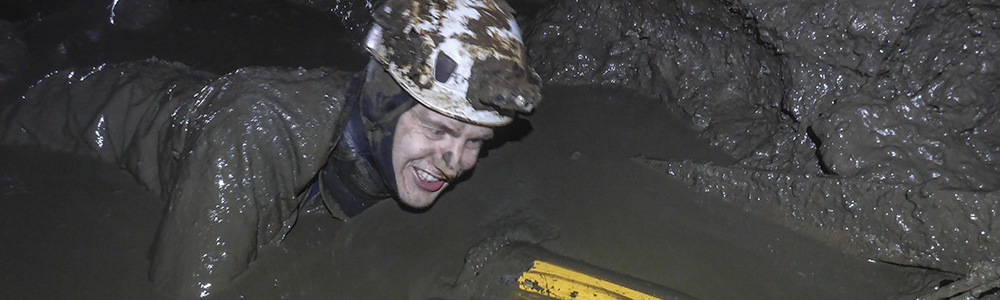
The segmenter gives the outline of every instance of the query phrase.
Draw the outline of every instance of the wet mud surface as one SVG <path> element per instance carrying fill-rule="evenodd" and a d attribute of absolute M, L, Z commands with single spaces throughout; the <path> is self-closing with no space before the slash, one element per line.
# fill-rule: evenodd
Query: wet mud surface
<path fill-rule="evenodd" d="M 717 195 L 843 249 L 879 260 L 964 274 L 997 265 L 997 186 L 1000 172 L 995 161 L 997 149 L 997 78 L 998 5 L 993 1 L 898 1 L 885 3 L 865 1 L 675 1 L 559 1 L 536 18 L 537 26 L 528 35 L 529 48 L 541 74 L 552 82 L 631 87 L 659 98 L 689 118 L 697 130 L 738 162 L 730 165 L 677 160 L 658 165 L 663 172 L 699 190 Z"/>
<path fill-rule="evenodd" d="M 972 272 L 989 280 L 996 249 L 992 226 L 996 201 L 996 107 L 987 95 L 995 94 L 996 6 L 988 3 L 920 1 L 882 5 L 850 1 L 811 6 L 777 1 L 732 1 L 590 2 L 556 1 L 527 20 L 529 53 L 549 86 L 542 92 L 546 102 L 529 119 L 531 129 L 487 153 L 471 178 L 453 187 L 431 210 L 412 213 L 387 200 L 345 224 L 320 211 L 304 214 L 281 244 L 262 248 L 249 271 L 211 297 L 219 299 L 383 299 L 468 298 L 454 290 L 471 247 L 525 223 L 555 230 L 557 237 L 528 237 L 550 252 L 706 299 L 884 299 L 919 296 Z M 3 146 L 0 150 L 0 253 L 5 258 L 0 283 L 11 299 L 171 299 L 148 282 L 149 250 L 166 203 L 115 166 L 84 156 L 44 152 L 30 147 Z M 278 4 L 235 5 L 224 2 L 172 2 L 172 25 L 153 33 L 111 30 L 99 9 L 57 12 L 15 24 L 0 22 L 4 34 L 0 108 L 9 105 L 29 83 L 54 70 L 157 57 L 221 75 L 243 66 L 334 67 L 357 72 L 367 60 L 349 37 L 356 32 L 337 29 L 337 19 Z M 634 160 L 641 155 L 666 164 Z"/>
<path fill-rule="evenodd" d="M 392 202 L 383 202 L 346 224 L 321 211 L 304 215 L 281 245 L 263 248 L 247 273 L 212 298 L 283 299 L 422 299 L 431 294 L 440 295 L 456 282 L 469 248 L 514 224 L 529 222 L 555 227 L 559 237 L 540 243 L 552 252 L 684 292 L 702 299 L 814 299 L 887 298 L 919 292 L 947 277 L 927 271 L 865 261 L 752 215 L 717 198 L 694 192 L 647 167 L 628 160 L 641 152 L 666 157 L 721 161 L 727 159 L 667 112 L 657 101 L 623 92 L 551 87 L 545 91 L 549 108 L 531 116 L 532 131 L 528 135 L 489 151 L 471 178 L 447 192 L 435 206 L 423 213 L 406 212 Z M 7 147 L 4 151 L 3 200 L 2 252 L 17 264 L 6 264 L 2 283 L 15 299 L 58 299 L 70 296 L 79 299 L 170 299 L 147 283 L 148 251 L 165 203 L 135 183 L 126 172 L 90 159 Z M 606 105 L 626 96 L 637 104 L 620 110 L 616 116 L 603 114 Z M 650 135 L 665 136 L 668 140 L 648 140 Z"/>

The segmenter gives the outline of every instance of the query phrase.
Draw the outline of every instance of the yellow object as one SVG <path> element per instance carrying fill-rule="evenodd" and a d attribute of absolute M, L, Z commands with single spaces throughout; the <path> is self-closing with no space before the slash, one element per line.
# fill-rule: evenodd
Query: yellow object
<path fill-rule="evenodd" d="M 611 282 L 569 269 L 539 260 L 535 260 L 532 268 L 525 272 L 518 278 L 519 288 L 525 291 L 561 300 L 569 300 L 592 299 L 598 300 L 617 299 L 657 300 L 661 299 Z"/>

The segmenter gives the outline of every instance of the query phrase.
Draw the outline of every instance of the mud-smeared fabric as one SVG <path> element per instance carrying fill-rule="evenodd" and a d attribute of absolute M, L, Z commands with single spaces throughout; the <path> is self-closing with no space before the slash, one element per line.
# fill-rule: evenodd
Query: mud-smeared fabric
<path fill-rule="evenodd" d="M 1 138 L 4 144 L 38 146 L 46 150 L 96 156 L 106 161 L 116 162 L 129 169 L 139 181 L 154 192 L 166 195 L 173 173 L 177 170 L 178 158 L 163 143 L 168 142 L 167 132 L 175 121 L 175 112 L 186 102 L 192 101 L 197 93 L 217 75 L 194 71 L 181 64 L 153 60 L 115 65 L 101 65 L 91 69 L 71 69 L 54 72 L 34 85 L 19 102 L 2 113 Z"/>
<path fill-rule="evenodd" d="M 371 61 L 366 70 L 366 83 L 359 100 L 360 104 L 361 118 L 364 125 L 366 135 L 371 144 L 375 166 L 384 176 L 387 185 L 393 193 L 398 192 L 392 162 L 392 152 L 395 129 L 402 114 L 418 103 L 410 94 L 405 92 L 377 62 Z"/>
<path fill-rule="evenodd" d="M 392 168 L 392 145 L 397 123 L 401 114 L 418 103 L 410 95 L 404 92 L 378 63 L 372 60 L 366 69 L 363 85 L 358 93 L 358 100 L 353 102 L 340 141 L 335 147 L 326 165 L 321 172 L 317 183 L 321 186 L 322 198 L 328 209 L 337 217 L 345 220 L 358 214 L 380 201 L 391 197 L 397 194 L 395 172 Z"/>
<path fill-rule="evenodd" d="M 15 25 L 4 20 L 0 20 L 0 96 L 4 96 L 13 91 L 15 82 L 28 67 L 28 56 L 29 58 L 28 46 L 23 37 Z"/>
<path fill-rule="evenodd" d="M 347 124 L 339 142 L 329 157 L 328 161 L 319 174 L 319 180 L 315 183 L 318 187 L 318 193 L 327 208 L 335 217 L 345 220 L 358 214 L 377 203 L 392 196 L 384 177 L 374 166 L 374 156 L 369 142 L 364 133 L 363 125 L 360 118 L 360 113 L 355 104 L 347 118 Z"/>
<path fill-rule="evenodd" d="M 102 66 L 89 71 L 69 70 L 54 73 L 34 86 L 19 105 L 3 113 L 3 139 L 5 143 L 39 145 L 50 150 L 95 154 L 104 160 L 121 163 L 143 184 L 170 201 L 153 252 L 151 279 L 162 289 L 183 297 L 204 296 L 246 270 L 258 247 L 277 242 L 295 222 L 301 201 L 297 198 L 324 164 L 341 130 L 346 97 L 342 96 L 349 74 L 322 69 L 243 68 L 221 77 L 194 71 L 180 64 L 151 60 L 147 61 Z"/>

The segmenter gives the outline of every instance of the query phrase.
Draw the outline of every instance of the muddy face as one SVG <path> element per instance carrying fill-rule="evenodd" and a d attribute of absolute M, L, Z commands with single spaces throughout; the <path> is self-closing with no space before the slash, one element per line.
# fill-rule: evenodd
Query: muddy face
<path fill-rule="evenodd" d="M 423 208 L 431 205 L 448 184 L 475 165 L 483 142 L 491 138 L 493 134 L 492 128 L 462 122 L 433 111 L 422 105 L 417 105 L 402 114 L 396 128 L 393 146 L 392 161 L 400 199 L 403 204 L 416 208 Z"/>

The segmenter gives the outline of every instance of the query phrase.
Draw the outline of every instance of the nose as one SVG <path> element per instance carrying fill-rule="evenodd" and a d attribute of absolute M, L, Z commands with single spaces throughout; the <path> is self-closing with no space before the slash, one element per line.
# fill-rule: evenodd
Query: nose
<path fill-rule="evenodd" d="M 444 173 L 444 175 L 450 179 L 458 176 L 462 169 L 461 165 L 462 145 L 459 141 L 452 141 L 452 142 L 442 146 L 440 158 L 435 159 L 435 166 Z"/>
<path fill-rule="evenodd" d="M 453 155 L 453 152 L 449 151 L 447 152 L 445 152 L 442 156 L 443 161 L 447 164 L 450 164 L 451 159 Z"/>

